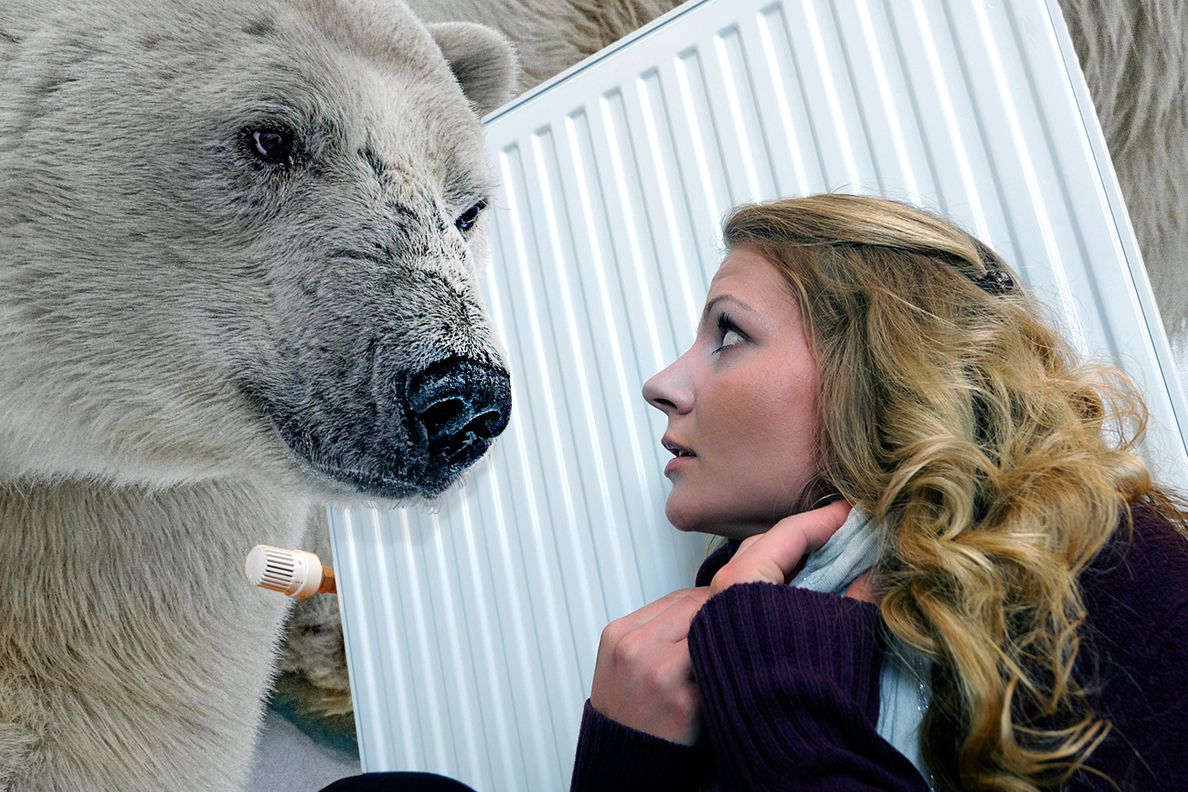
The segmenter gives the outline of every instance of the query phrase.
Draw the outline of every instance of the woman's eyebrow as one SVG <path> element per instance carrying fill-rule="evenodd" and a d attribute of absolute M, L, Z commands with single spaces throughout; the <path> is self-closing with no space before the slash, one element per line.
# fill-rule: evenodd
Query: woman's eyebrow
<path fill-rule="evenodd" d="M 729 294 L 721 294 L 708 301 L 703 311 L 701 321 L 706 322 L 714 306 L 721 301 L 728 301 L 736 305 L 746 311 L 754 313 L 756 311 L 745 302 Z"/>

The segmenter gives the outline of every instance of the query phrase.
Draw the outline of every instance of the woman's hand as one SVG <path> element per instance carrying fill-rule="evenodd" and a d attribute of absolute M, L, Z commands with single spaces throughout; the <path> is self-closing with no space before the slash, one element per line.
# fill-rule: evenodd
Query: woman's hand
<path fill-rule="evenodd" d="M 675 591 L 608 625 L 602 632 L 591 694 L 591 705 L 601 714 L 631 728 L 677 743 L 694 745 L 702 729 L 698 694 L 693 678 L 687 640 L 690 622 L 711 594 L 707 587 Z"/>
<path fill-rule="evenodd" d="M 716 573 L 710 585 L 711 594 L 715 594 L 737 583 L 764 581 L 782 584 L 788 582 L 805 557 L 822 546 L 844 523 L 851 509 L 850 503 L 838 501 L 824 507 L 790 516 L 780 521 L 768 531 L 745 539 L 731 560 Z M 846 592 L 847 596 L 873 601 L 870 586 L 870 571 L 861 576 Z"/>
<path fill-rule="evenodd" d="M 737 583 L 764 581 L 786 583 L 806 555 L 821 547 L 846 520 L 851 505 L 843 501 L 783 519 L 765 533 L 747 538 L 729 563 L 719 570 L 709 587 L 678 590 L 608 625 L 602 632 L 590 702 L 599 713 L 627 726 L 673 742 L 694 745 L 701 731 L 700 705 L 686 639 L 692 619 L 711 595 Z M 846 596 L 874 602 L 870 571 L 865 572 L 847 589 Z"/>

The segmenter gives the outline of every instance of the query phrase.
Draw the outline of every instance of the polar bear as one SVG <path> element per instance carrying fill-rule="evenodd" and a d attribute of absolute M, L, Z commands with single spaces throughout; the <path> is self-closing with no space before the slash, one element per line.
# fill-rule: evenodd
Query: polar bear
<path fill-rule="evenodd" d="M 5 0 L 0 6 L 0 559 L 0 790 L 234 790 L 246 776 L 287 600 L 246 585 L 242 562 L 253 544 L 295 545 L 308 518 L 326 501 L 431 499 L 476 461 L 508 422 L 509 379 L 475 282 L 487 254 L 485 217 L 495 189 L 477 119 L 508 97 L 516 66 L 506 41 L 488 28 L 463 23 L 427 27 L 395 0 Z"/>
<path fill-rule="evenodd" d="M 1169 340 L 1178 363 L 1180 381 L 1188 393 L 1188 3 L 1175 0 L 1059 0 L 1107 140 Z M 680 4 L 677 0 L 409 0 L 409 6 L 423 21 L 465 20 L 489 25 L 503 32 L 516 48 L 521 70 L 518 92 L 525 92 Z M 335 600 L 314 597 L 295 607 L 281 660 L 283 694 L 315 716 L 332 721 L 351 712 L 350 691 Z"/>

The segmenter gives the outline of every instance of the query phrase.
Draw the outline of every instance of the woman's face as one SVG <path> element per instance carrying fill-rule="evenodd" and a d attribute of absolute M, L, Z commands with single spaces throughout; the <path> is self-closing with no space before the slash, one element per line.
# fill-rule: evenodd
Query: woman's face
<path fill-rule="evenodd" d="M 740 539 L 763 531 L 795 511 L 800 494 L 816 472 L 816 453 L 819 425 L 816 401 L 817 377 L 796 298 L 773 264 L 752 249 L 732 250 L 713 277 L 694 344 L 679 359 L 645 383 L 643 394 L 648 402 L 668 416 L 668 427 L 661 443 L 675 456 L 664 469 L 673 486 L 666 503 L 666 516 L 675 527 Z"/>

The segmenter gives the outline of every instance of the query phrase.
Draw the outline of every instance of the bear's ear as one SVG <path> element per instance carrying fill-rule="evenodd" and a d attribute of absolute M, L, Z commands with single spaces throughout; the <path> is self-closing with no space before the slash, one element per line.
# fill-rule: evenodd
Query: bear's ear
<path fill-rule="evenodd" d="M 510 44 L 501 34 L 483 25 L 461 22 L 428 24 L 429 31 L 442 51 L 465 95 L 481 117 L 510 100 L 518 74 L 518 67 Z"/>

